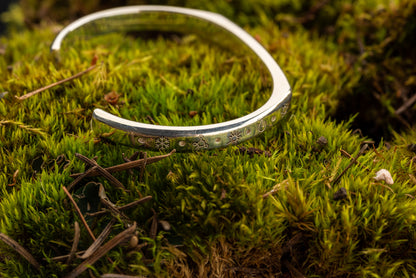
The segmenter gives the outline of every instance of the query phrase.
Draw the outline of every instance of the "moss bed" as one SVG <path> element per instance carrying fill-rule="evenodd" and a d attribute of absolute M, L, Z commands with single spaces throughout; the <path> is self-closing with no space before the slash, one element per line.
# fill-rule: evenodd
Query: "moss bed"
<path fill-rule="evenodd" d="M 112 1 L 106 4 L 95 1 L 74 1 L 66 5 L 52 1 L 22 1 L 1 16 L 10 29 L 0 40 L 0 277 L 65 277 L 84 264 L 86 269 L 80 277 L 123 277 L 118 275 L 161 277 L 414 277 L 416 273 L 416 141 L 415 120 L 416 56 L 413 50 L 416 26 L 416 1 L 322 1 Z M 84 14 L 105 8 L 128 4 L 169 4 L 210 10 L 221 13 L 236 22 L 262 43 L 283 69 L 292 87 L 293 95 L 291 107 L 283 122 L 262 135 L 239 145 L 205 152 L 175 153 L 145 167 L 113 174 L 126 189 L 118 188 L 101 176 L 84 178 L 71 192 L 94 235 L 98 237 L 110 222 L 112 228 L 103 245 L 115 240 L 135 222 L 137 226 L 125 241 L 105 251 L 105 255 L 90 264 L 79 255 L 69 260 L 56 258 L 70 253 L 80 224 L 79 242 L 76 251 L 86 250 L 94 242 L 64 190 L 75 180 L 70 175 L 89 169 L 77 154 L 93 159 L 104 168 L 119 164 L 137 151 L 131 147 L 112 144 L 89 130 L 92 110 L 97 107 L 128 118 L 158 124 L 192 125 L 213 123 L 241 116 L 263 104 L 270 92 L 266 77 L 246 56 L 226 52 L 192 35 L 179 37 L 162 35 L 143 38 L 124 39 L 115 34 L 70 46 L 63 52 L 59 64 L 49 50 L 52 39 L 65 23 Z M 152 199 L 122 211 L 93 217 L 89 213 L 105 208 L 100 189 L 104 189 L 107 199 L 119 207 L 147 197 Z M 22 100 L 15 98 L 88 69 L 92 63 L 98 66 L 82 76 Z M 381 168 L 391 172 L 394 183 L 373 179 Z M 141 150 L 140 157 L 149 160 L 164 153 Z M 18 245 L 10 246 L 5 239 L 14 239 Z M 31 256 L 27 259 L 19 248 L 24 248 Z"/>

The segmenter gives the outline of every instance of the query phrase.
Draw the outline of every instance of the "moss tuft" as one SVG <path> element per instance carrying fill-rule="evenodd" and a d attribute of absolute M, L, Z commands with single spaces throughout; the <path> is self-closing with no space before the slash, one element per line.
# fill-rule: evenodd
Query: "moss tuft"
<path fill-rule="evenodd" d="M 146 196 L 152 196 L 152 201 L 126 211 L 129 217 L 137 222 L 138 245 L 132 249 L 126 244 L 115 247 L 89 269 L 96 276 L 114 272 L 162 277 L 241 277 L 252 276 L 409 277 L 415 274 L 416 170 L 415 166 L 416 132 L 412 129 L 397 129 L 386 138 L 368 138 L 354 130 L 362 114 L 348 106 L 348 115 L 339 116 L 346 99 L 363 94 L 380 94 L 379 104 L 395 119 L 404 98 L 395 94 L 412 92 L 412 68 L 406 66 L 415 57 L 407 55 L 409 49 L 403 41 L 410 38 L 414 25 L 410 15 L 414 8 L 413 2 L 359 1 L 339 1 L 332 5 L 319 5 L 321 1 L 214 1 L 164 1 L 170 3 L 219 11 L 241 24 L 267 48 L 285 72 L 293 89 L 292 105 L 285 121 L 266 133 L 244 143 L 245 150 L 259 150 L 250 154 L 236 146 L 200 153 L 178 153 L 138 171 L 113 174 L 128 190 L 120 190 L 102 177 L 87 178 L 73 195 L 80 205 L 85 198 L 99 207 L 98 190 L 88 191 L 84 185 L 102 184 L 109 199 L 119 207 Z M 67 47 L 58 64 L 47 48 L 55 35 L 56 24 L 47 25 L 32 7 L 57 8 L 55 1 L 21 1 L 28 21 L 36 24 L 29 30 L 23 27 L 18 6 L 4 18 L 16 23 L 0 40 L 0 92 L 7 91 L 0 100 L 0 230 L 28 250 L 41 265 L 39 272 L 7 245 L 0 242 L 0 272 L 2 277 L 59 277 L 73 270 L 82 261 L 79 257 L 69 263 L 53 259 L 70 253 L 74 235 L 74 222 L 79 219 L 62 189 L 73 181 L 70 174 L 84 171 L 85 167 L 74 155 L 80 153 L 95 160 L 104 167 L 119 164 L 136 150 L 128 147 L 97 140 L 89 129 L 92 110 L 98 107 L 130 119 L 156 124 L 185 125 L 208 124 L 239 117 L 259 107 L 268 97 L 271 85 L 253 57 L 229 52 L 192 35 L 179 37 L 162 34 L 145 39 L 111 34 L 93 40 L 77 42 Z M 100 66 L 79 78 L 20 101 L 14 98 L 87 69 L 96 58 Z M 102 7 L 92 0 L 83 4 L 77 1 L 64 6 L 73 17 Z M 111 219 L 108 215 L 101 218 L 86 217 L 97 236 Z M 379 169 L 387 169 L 395 180 L 392 185 L 372 179 Z M 85 250 L 93 242 L 82 227 L 78 250 Z M 402 120 L 413 123 L 414 104 L 407 108 Z M 124 221 L 119 217 L 110 238 L 124 230 Z M 361 38 L 365 44 L 363 53 L 356 44 Z M 345 194 L 342 199 L 333 196 L 342 188 Z M 371 147 L 357 157 L 363 144 Z M 385 122 L 389 130 L 397 127 L 389 120 Z M 55 20 L 62 20 L 63 14 L 57 12 Z M 403 26 L 402 36 L 395 29 Z M 358 158 L 353 164 L 348 156 Z M 377 93 L 378 86 L 386 89 Z"/>

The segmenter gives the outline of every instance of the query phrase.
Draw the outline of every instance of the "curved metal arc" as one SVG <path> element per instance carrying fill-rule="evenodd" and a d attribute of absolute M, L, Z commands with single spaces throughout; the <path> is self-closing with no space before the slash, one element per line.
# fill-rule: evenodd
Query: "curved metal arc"
<path fill-rule="evenodd" d="M 51 50 L 56 51 L 60 49 L 62 42 L 67 35 L 77 29 L 95 20 L 117 16 L 136 14 L 140 14 L 140 12 L 157 12 L 179 14 L 203 20 L 218 26 L 237 37 L 240 41 L 251 49 L 254 53 L 262 61 L 269 71 L 273 81 L 273 86 L 272 93 L 268 101 L 258 109 L 242 117 L 232 120 L 215 124 L 195 126 L 164 126 L 154 125 L 136 122 L 121 118 L 100 109 L 94 109 L 93 116 L 95 119 L 112 127 L 118 129 L 131 133 L 140 134 L 146 136 L 187 137 L 194 137 L 199 135 L 228 133 L 236 129 L 251 125 L 278 110 L 282 103 L 290 101 L 291 92 L 289 84 L 284 74 L 279 66 L 265 48 L 244 30 L 223 16 L 215 13 L 193 9 L 167 6 L 130 6 L 126 7 L 116 8 L 90 14 L 75 21 L 63 29 L 57 36 L 51 46 Z"/>

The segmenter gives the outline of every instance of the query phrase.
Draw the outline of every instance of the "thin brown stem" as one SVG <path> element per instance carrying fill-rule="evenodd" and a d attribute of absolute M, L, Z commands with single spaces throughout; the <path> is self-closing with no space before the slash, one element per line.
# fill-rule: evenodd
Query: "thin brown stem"
<path fill-rule="evenodd" d="M 136 224 L 134 221 L 134 224 L 129 228 L 120 233 L 107 242 L 106 244 L 99 248 L 96 252 L 83 262 L 70 273 L 64 277 L 69 278 L 73 278 L 77 277 L 83 272 L 88 269 L 89 266 L 91 266 L 98 260 L 106 254 L 112 249 L 116 246 L 130 237 L 131 237 L 136 228 Z"/>
<path fill-rule="evenodd" d="M 86 171 L 80 175 L 76 177 L 76 179 L 72 181 L 70 185 L 67 187 L 68 191 L 70 191 L 84 178 L 88 176 L 88 174 L 96 170 L 98 168 L 95 166 L 93 166 Z"/>
<path fill-rule="evenodd" d="M 340 151 L 342 155 L 351 159 L 353 159 L 353 158 L 349 153 L 342 149 Z M 355 161 L 356 164 L 362 167 L 367 171 L 370 172 L 370 169 L 359 162 L 357 161 Z"/>
<path fill-rule="evenodd" d="M 97 171 L 111 183 L 115 186 L 119 188 L 125 189 L 125 188 L 121 182 L 119 181 L 106 170 L 102 167 L 94 160 L 90 159 L 82 154 L 76 153 L 75 156 L 87 164 L 88 164 L 93 167 L 95 166 Z"/>
<path fill-rule="evenodd" d="M 113 173 L 126 170 L 131 169 L 138 167 L 142 167 L 145 163 L 148 165 L 159 161 L 172 155 L 175 151 L 176 150 L 174 150 L 169 153 L 164 155 L 163 155 L 141 159 L 124 163 L 106 168 L 103 169 L 107 171 L 107 172 L 112 173 Z M 100 172 L 96 169 L 92 171 L 87 175 L 84 177 L 90 177 L 99 176 Z M 71 177 L 75 178 L 84 173 L 78 173 L 76 174 L 72 174 Z"/>
<path fill-rule="evenodd" d="M 340 179 L 345 173 L 356 161 L 364 152 L 368 147 L 368 144 L 364 144 L 356 156 L 353 158 L 349 164 L 333 182 L 333 186 L 334 185 L 338 183 Z"/>
<path fill-rule="evenodd" d="M 118 208 L 118 210 L 122 210 L 134 207 L 138 205 L 148 201 L 152 199 L 152 196 L 148 196 L 144 197 L 140 199 L 127 204 L 116 208 Z"/>
<path fill-rule="evenodd" d="M 70 264 L 70 263 L 75 256 L 76 250 L 77 250 L 80 237 L 80 230 L 79 223 L 76 221 L 75 220 L 74 227 L 74 238 L 73 243 L 71 249 L 71 250 L 67 259 L 66 264 Z"/>
<path fill-rule="evenodd" d="M 147 196 L 140 199 L 127 204 L 119 207 L 115 207 L 118 209 L 116 210 L 122 210 L 131 208 L 148 201 L 152 199 L 152 196 Z M 98 216 L 104 214 L 111 212 L 111 210 L 105 209 L 92 213 L 88 213 L 89 216 L 92 217 Z"/>
<path fill-rule="evenodd" d="M 5 243 L 12 248 L 22 256 L 32 265 L 38 270 L 40 269 L 40 265 L 32 255 L 16 241 L 8 236 L 2 233 L 0 233 L 0 240 L 1 240 Z"/>
<path fill-rule="evenodd" d="M 115 222 L 113 218 L 108 225 L 105 228 L 94 242 L 94 243 L 90 245 L 90 246 L 80 258 L 82 259 L 86 259 L 92 255 L 103 243 L 110 233 L 111 229 Z"/>
<path fill-rule="evenodd" d="M 95 241 L 96 239 L 93 233 L 87 223 L 80 210 L 75 201 L 72 197 L 71 195 L 65 186 L 62 186 L 63 189 L 65 193 L 68 197 L 73 205 L 83 224 L 87 230 L 91 238 Z"/>
<path fill-rule="evenodd" d="M 72 80 L 77 78 L 91 71 L 97 67 L 97 65 L 93 65 L 91 66 L 85 70 L 78 73 L 72 76 L 53 83 L 41 88 L 31 92 L 19 97 L 15 97 L 19 100 L 23 100 L 28 98 L 41 92 L 56 86 Z"/>

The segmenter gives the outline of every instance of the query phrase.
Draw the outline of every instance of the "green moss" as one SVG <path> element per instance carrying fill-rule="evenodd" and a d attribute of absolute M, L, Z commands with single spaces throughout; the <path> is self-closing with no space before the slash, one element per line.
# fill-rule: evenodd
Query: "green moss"
<path fill-rule="evenodd" d="M 302 1 L 264 1 L 260 4 L 243 1 L 239 10 L 234 2 L 222 1 L 220 6 L 201 4 L 202 9 L 224 9 L 224 14 L 247 26 L 247 30 L 267 48 L 285 72 L 293 89 L 292 107 L 286 119 L 276 127 L 242 145 L 270 151 L 271 156 L 241 154 L 238 146 L 208 152 L 177 154 L 147 167 L 142 180 L 138 181 L 139 174 L 114 174 L 130 192 L 115 189 L 103 178 L 88 179 L 103 184 L 112 202 L 122 205 L 147 195 L 154 196 L 151 202 L 126 212 L 138 222 L 140 242 L 148 245 L 142 252 L 129 252 L 125 246 L 116 247 L 108 255 L 113 263 L 104 258 L 93 265 L 93 273 L 99 275 L 121 269 L 125 274 L 186 277 L 219 275 L 225 277 L 242 276 L 251 274 L 259 276 L 293 274 L 295 270 L 309 277 L 382 277 L 386 276 L 411 277 L 415 272 L 416 183 L 413 145 L 416 139 L 414 130 L 396 132 L 392 141 L 373 146 L 334 184 L 335 179 L 351 162 L 340 153 L 341 149 L 355 156 L 366 139 L 350 130 L 357 118 L 353 113 L 343 122 L 330 119 L 343 104 L 339 98 L 353 94 L 362 83 L 362 68 L 352 66 L 346 54 L 349 46 L 336 43 L 334 39 L 354 35 L 351 24 L 347 24 L 349 1 L 341 1 L 332 7 L 326 6 L 317 14 L 318 22 L 296 26 L 292 23 L 313 6 Z M 61 54 L 59 64 L 47 49 L 54 36 L 53 26 L 43 26 L 32 30 L 15 29 L 0 39 L 0 47 L 5 50 L 0 56 L 0 90 L 9 92 L 0 102 L 0 231 L 18 241 L 42 264 L 40 273 L 9 247 L 0 242 L 0 271 L 2 277 L 57 277 L 71 270 L 82 261 L 78 258 L 70 265 L 50 259 L 57 256 L 68 254 L 72 244 L 74 222 L 78 219 L 61 188 L 71 183 L 70 173 L 84 171 L 84 165 L 75 158 L 75 152 L 97 158 L 98 163 L 106 167 L 123 162 L 122 154 L 131 155 L 134 149 L 97 141 L 89 126 L 93 107 L 99 107 L 130 119 L 161 124 L 190 125 L 213 123 L 241 116 L 261 105 L 267 98 L 270 88 L 262 70 L 257 70 L 256 61 L 248 56 L 230 53 L 192 36 L 181 37 L 179 44 L 165 35 L 150 39 L 122 39 L 116 34 L 75 44 Z M 20 102 L 14 98 L 88 68 L 95 54 L 101 66 L 86 75 Z M 156 238 L 149 236 L 153 207 L 159 219 L 169 222 L 172 227 L 170 231 L 159 231 Z M 328 11 L 327 21 L 337 22 L 340 33 L 323 36 L 321 11 Z M 383 167 L 392 173 L 395 182 L 392 186 L 373 180 L 375 173 Z M 117 104 L 111 106 L 103 97 L 112 90 L 120 94 Z M 85 250 L 91 243 L 86 231 L 82 229 L 79 250 Z M 104 217 L 93 226 L 97 236 L 110 218 Z M 342 187 L 347 190 L 347 198 L 334 201 L 334 194 Z M 382 30 L 372 35 L 375 41 L 383 40 L 386 35 Z M 356 11 L 368 11 L 369 7 L 357 4 Z M 112 234 L 120 232 L 124 226 L 119 222 Z M 198 111 L 197 116 L 191 117 L 189 111 Z M 322 136 L 327 139 L 327 143 L 319 143 Z M 282 12 L 273 14 L 279 8 Z"/>

